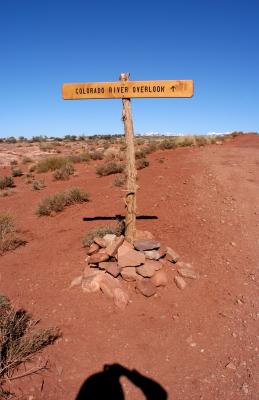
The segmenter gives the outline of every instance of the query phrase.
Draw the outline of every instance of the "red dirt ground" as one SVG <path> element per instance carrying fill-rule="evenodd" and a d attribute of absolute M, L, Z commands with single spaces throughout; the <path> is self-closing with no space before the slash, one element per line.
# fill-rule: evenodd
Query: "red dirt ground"
<path fill-rule="evenodd" d="M 155 237 L 176 250 L 185 262 L 191 262 L 200 275 L 200 279 L 190 281 L 184 290 L 178 290 L 173 281 L 174 271 L 168 267 L 169 283 L 167 287 L 159 289 L 158 296 L 148 299 L 130 289 L 131 304 L 122 312 L 101 294 L 85 294 L 78 288 L 69 289 L 70 281 L 82 272 L 84 264 L 85 252 L 81 244 L 85 232 L 101 222 L 82 222 L 84 216 L 112 215 L 124 212 L 123 191 L 112 186 L 113 176 L 97 178 L 95 174 L 95 163 L 76 165 L 78 175 L 65 182 L 53 182 L 50 174 L 44 174 L 48 187 L 35 193 L 19 178 L 15 178 L 17 194 L 0 199 L 1 210 L 10 210 L 17 225 L 28 239 L 28 244 L 0 257 L 1 271 L 0 290 L 11 298 L 17 306 L 24 307 L 42 320 L 42 326 L 60 326 L 64 337 L 42 354 L 50 360 L 51 369 L 42 376 L 22 379 L 16 382 L 17 393 L 21 399 L 74 400 L 82 384 L 90 375 L 102 371 L 104 365 L 118 363 L 156 381 L 165 389 L 169 400 L 188 400 L 192 399 L 219 400 L 259 399 L 259 382 L 256 378 L 256 363 L 258 359 L 258 284 L 256 280 L 259 264 L 259 135 L 243 135 L 223 144 L 158 152 L 149 156 L 150 166 L 139 172 L 138 213 L 158 216 L 158 220 L 138 221 L 138 228 L 151 231 Z M 53 217 L 36 217 L 35 210 L 39 199 L 73 184 L 90 192 L 92 200 L 86 204 L 73 206 Z M 126 400 L 146 398 L 140 390 L 123 376 L 121 382 Z M 225 368 L 231 361 L 236 369 Z M 98 399 L 85 394 L 82 399 Z M 112 399 L 108 394 L 102 398 Z M 6 174 L 7 169 L 0 172 Z"/>

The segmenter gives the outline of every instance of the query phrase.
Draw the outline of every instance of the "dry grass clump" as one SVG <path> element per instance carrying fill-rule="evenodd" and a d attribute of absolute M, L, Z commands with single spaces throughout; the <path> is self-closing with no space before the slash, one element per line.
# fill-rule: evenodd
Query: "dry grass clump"
<path fill-rule="evenodd" d="M 164 139 L 160 142 L 159 147 L 162 150 L 172 149 L 177 147 L 174 139 Z"/>
<path fill-rule="evenodd" d="M 53 172 L 53 179 L 56 180 L 68 180 L 71 174 L 72 175 L 73 175 L 75 170 L 73 166 L 74 165 L 69 164 L 65 164 L 65 165 Z"/>
<path fill-rule="evenodd" d="M 117 236 L 124 234 L 124 229 L 125 229 L 124 225 L 124 221 L 118 220 L 117 221 L 116 226 L 111 226 L 107 225 L 101 226 L 92 230 L 88 231 L 83 239 L 83 246 L 85 247 L 90 246 L 93 242 L 95 237 L 99 237 L 101 238 L 107 234 L 114 234 Z"/>
<path fill-rule="evenodd" d="M 105 176 L 118 173 L 122 173 L 124 171 L 125 165 L 122 163 L 117 162 L 113 161 L 111 161 L 104 164 L 100 165 L 96 167 L 96 173 L 100 176 Z"/>
<path fill-rule="evenodd" d="M 63 211 L 65 207 L 78 203 L 89 202 L 90 198 L 89 194 L 81 189 L 76 187 L 67 190 L 48 197 L 42 200 L 41 201 L 38 206 L 36 212 L 40 216 L 46 216 Z"/>
<path fill-rule="evenodd" d="M 137 159 L 136 162 L 136 169 L 139 170 L 143 169 L 149 166 L 149 161 L 147 159 L 143 158 L 139 159 Z"/>
<path fill-rule="evenodd" d="M 7 188 L 11 188 L 15 186 L 14 183 L 14 181 L 12 177 L 10 176 L 6 176 L 1 178 L 0 179 L 0 189 L 2 190 Z"/>
<path fill-rule="evenodd" d="M 126 176 L 122 174 L 121 175 L 117 175 L 114 180 L 113 183 L 114 186 L 119 187 L 124 187 L 126 183 Z"/>
<path fill-rule="evenodd" d="M 96 150 L 94 151 L 92 151 L 88 154 L 90 154 L 90 158 L 93 160 L 102 160 L 104 157 L 104 153 L 100 151 Z"/>
<path fill-rule="evenodd" d="M 89 152 L 85 151 L 79 154 L 72 154 L 67 157 L 67 159 L 73 163 L 78 163 L 87 162 L 91 160 L 91 157 Z"/>
<path fill-rule="evenodd" d="M 45 181 L 43 180 L 34 180 L 32 183 L 32 187 L 30 188 L 34 191 L 37 191 L 42 189 L 46 187 Z"/>
<path fill-rule="evenodd" d="M 45 159 L 39 161 L 36 165 L 36 172 L 40 173 L 44 173 L 50 171 L 54 171 L 61 168 L 69 163 L 68 159 L 64 157 L 52 156 L 54 157 L 49 157 Z M 31 167 L 29 172 L 34 172 L 32 171 L 31 171 Z"/>
<path fill-rule="evenodd" d="M 10 384 L 11 380 L 18 379 L 19 375 L 14 375 L 18 367 L 25 364 L 33 359 L 36 354 L 40 352 L 46 347 L 54 343 L 60 335 L 60 333 L 57 328 L 37 329 L 35 328 L 39 321 L 33 320 L 31 315 L 22 309 L 15 310 L 7 297 L 0 293 L 0 399 L 8 399 L 12 395 L 6 386 L 6 383 Z M 30 375 L 45 367 L 42 366 L 37 369 L 27 371 L 25 375 Z M 20 377 L 21 377 L 25 374 L 21 374 Z"/>
<path fill-rule="evenodd" d="M 10 214 L 6 213 L 1 213 L 0 216 L 0 255 L 10 250 L 14 250 L 15 249 L 21 245 L 25 245 L 26 241 L 21 239 L 16 236 L 16 231 L 15 226 L 13 222 L 13 219 Z M 0 336 L 0 341 L 1 339 L 1 334 Z M 1 359 L 0 362 L 1 364 Z"/>
<path fill-rule="evenodd" d="M 22 159 L 22 164 L 25 164 L 33 162 L 33 161 L 30 157 L 26 156 L 25 155 Z"/>
<path fill-rule="evenodd" d="M 13 168 L 12 171 L 12 176 L 15 177 L 19 177 L 23 175 L 23 173 L 21 169 L 19 168 Z"/>

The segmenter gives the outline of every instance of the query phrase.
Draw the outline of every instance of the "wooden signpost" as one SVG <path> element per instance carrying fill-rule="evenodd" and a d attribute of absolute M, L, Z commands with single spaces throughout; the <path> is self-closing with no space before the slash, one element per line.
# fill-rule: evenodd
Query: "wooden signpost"
<path fill-rule="evenodd" d="M 131 98 L 188 98 L 193 96 L 194 86 L 192 80 L 169 80 L 147 81 L 129 81 L 129 73 L 121 73 L 119 82 L 75 83 L 63 84 L 62 89 L 62 95 L 64 100 L 95 99 L 109 99 L 122 98 L 123 107 L 122 114 L 126 144 L 126 175 L 127 179 L 126 186 L 126 195 L 125 202 L 126 206 L 125 229 L 126 240 L 132 243 L 134 241 L 136 230 L 136 193 L 137 189 L 136 180 L 136 176 L 134 138 L 134 131 L 131 110 Z"/>

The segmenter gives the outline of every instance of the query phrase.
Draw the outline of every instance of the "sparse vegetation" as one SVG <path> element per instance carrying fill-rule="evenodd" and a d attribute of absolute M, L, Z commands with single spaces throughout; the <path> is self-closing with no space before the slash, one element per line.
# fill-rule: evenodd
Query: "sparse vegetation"
<path fill-rule="evenodd" d="M 90 156 L 91 159 L 94 160 L 102 160 L 104 156 L 103 153 L 104 152 L 98 151 L 91 151 Z"/>
<path fill-rule="evenodd" d="M 89 202 L 90 198 L 89 194 L 79 188 L 75 187 L 76 188 L 71 188 L 66 191 L 58 193 L 52 196 L 50 196 L 44 199 L 39 203 L 36 213 L 40 216 L 46 216 L 63 211 L 65 207 L 69 206 L 76 203 Z"/>
<path fill-rule="evenodd" d="M 95 237 L 99 237 L 101 238 L 107 234 L 114 234 L 117 236 L 123 235 L 124 231 L 124 221 L 118 220 L 117 221 L 116 226 L 111 226 L 107 225 L 101 226 L 92 230 L 88 231 L 83 239 L 83 246 L 85 247 L 90 246 L 93 242 Z"/>
<path fill-rule="evenodd" d="M 143 158 L 139 159 L 137 159 L 136 162 L 136 169 L 138 170 L 143 169 L 149 166 L 149 161 L 147 159 Z"/>
<path fill-rule="evenodd" d="M 123 163 L 119 163 L 114 161 L 111 161 L 104 164 L 100 165 L 96 167 L 96 173 L 100 176 L 105 176 L 118 173 L 122 173 L 125 167 Z"/>
<path fill-rule="evenodd" d="M 56 180 L 68 180 L 71 174 L 72 175 L 73 175 L 75 170 L 72 164 L 65 164 L 65 165 L 53 172 L 53 179 Z"/>
<path fill-rule="evenodd" d="M 22 159 L 22 164 L 25 164 L 33 162 L 33 161 L 30 157 L 26 156 L 25 155 Z"/>
<path fill-rule="evenodd" d="M 0 179 L 0 189 L 2 190 L 7 188 L 11 188 L 15 186 L 14 183 L 14 181 L 12 177 L 10 176 L 6 176 L 1 178 Z"/>
<path fill-rule="evenodd" d="M 13 168 L 12 171 L 12 176 L 15 177 L 19 177 L 23 175 L 23 173 L 21 169 L 19 168 Z"/>
<path fill-rule="evenodd" d="M 10 250 L 14 250 L 21 245 L 27 244 L 25 243 L 27 242 L 21 239 L 16 236 L 16 231 L 15 226 L 13 222 L 13 219 L 10 214 L 6 213 L 1 213 L 0 216 L 0 255 Z M 0 336 L 0 343 L 1 341 L 1 334 Z"/>
<path fill-rule="evenodd" d="M 36 329 L 36 325 L 38 324 L 39 320 L 33 320 L 31 315 L 22 309 L 15 310 L 7 297 L 0 293 L 0 399 L 7 399 L 11 397 L 11 392 L 5 386 L 6 382 L 10 383 L 14 379 L 18 379 L 19 375 L 14 375 L 19 366 L 23 365 L 32 360 L 36 354 L 40 352 L 49 345 L 54 343 L 60 335 L 60 333 L 57 328 Z M 37 368 L 27 372 L 26 376 L 37 372 Z M 38 371 L 45 368 L 43 365 L 38 367 Z"/>
<path fill-rule="evenodd" d="M 36 164 L 36 170 L 38 173 L 42 173 L 50 171 L 54 171 L 63 167 L 69 163 L 68 159 L 64 157 L 52 156 L 54 157 L 49 157 L 40 161 Z"/>
<path fill-rule="evenodd" d="M 120 175 L 116 176 L 113 182 L 113 185 L 117 187 L 122 187 L 124 186 L 126 182 L 126 178 L 125 175 Z"/>
<path fill-rule="evenodd" d="M 46 185 L 44 181 L 45 180 L 34 180 L 32 183 L 32 190 L 35 191 L 43 189 L 45 186 L 46 188 Z"/>

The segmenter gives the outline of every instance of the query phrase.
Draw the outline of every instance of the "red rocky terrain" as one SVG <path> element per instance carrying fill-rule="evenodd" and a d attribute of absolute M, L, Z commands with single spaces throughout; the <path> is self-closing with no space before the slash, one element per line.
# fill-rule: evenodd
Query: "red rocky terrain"
<path fill-rule="evenodd" d="M 156 241 L 173 249 L 180 257 L 177 263 L 167 260 L 163 266 L 166 276 L 165 286 L 155 286 L 155 293 L 148 298 L 131 282 L 117 278 L 129 295 L 125 307 L 118 307 L 111 298 L 100 291 L 91 293 L 77 286 L 70 287 L 71 282 L 85 270 L 86 249 L 82 245 L 82 239 L 87 231 L 100 225 L 101 221 L 85 222 L 82 217 L 111 216 L 124 213 L 123 189 L 113 187 L 113 176 L 98 178 L 95 173 L 96 162 L 76 165 L 77 174 L 68 181 L 53 182 L 50 173 L 43 174 L 47 187 L 34 193 L 21 177 L 15 178 L 16 187 L 13 196 L 0 198 L 0 209 L 11 213 L 21 234 L 28 240 L 27 244 L 0 257 L 0 291 L 7 295 L 17 307 L 23 307 L 41 320 L 41 326 L 59 326 L 64 336 L 40 356 L 49 360 L 49 371 L 41 375 L 16 380 L 14 388 L 20 399 L 68 400 L 97 398 L 118 399 L 223 400 L 258 399 L 259 388 L 258 373 L 258 286 L 259 250 L 259 135 L 242 135 L 221 145 L 183 148 L 156 152 L 148 156 L 151 165 L 139 172 L 138 215 L 158 216 L 156 220 L 138 220 L 138 229 L 151 232 Z M 71 186 L 80 186 L 91 194 L 91 202 L 72 206 L 52 217 L 38 217 L 35 212 L 39 199 Z M 177 264 L 186 269 L 186 263 L 193 267 L 186 272 L 195 274 L 194 280 L 177 271 Z M 1 175 L 7 175 L 9 168 L 1 169 Z"/>

